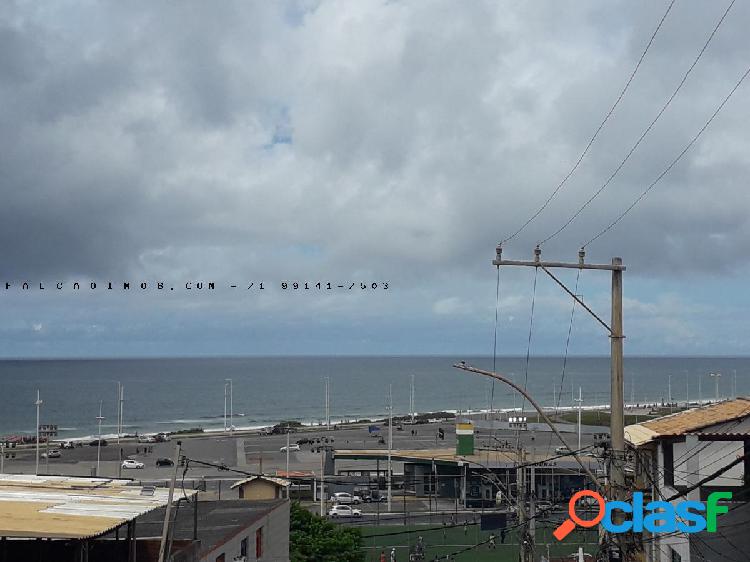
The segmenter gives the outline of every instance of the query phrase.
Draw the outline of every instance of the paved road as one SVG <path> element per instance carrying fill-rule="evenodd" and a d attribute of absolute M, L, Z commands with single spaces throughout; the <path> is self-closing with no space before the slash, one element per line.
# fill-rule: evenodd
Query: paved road
<path fill-rule="evenodd" d="M 223 465 L 249 472 L 261 472 L 273 473 L 276 469 L 286 469 L 286 453 L 279 451 L 286 443 L 286 435 L 245 435 L 225 436 L 213 434 L 209 436 L 182 437 L 183 454 L 190 458 Z M 393 449 L 409 449 L 450 448 L 455 445 L 454 425 L 448 422 L 406 426 L 400 431 L 393 427 Z M 166 479 L 172 474 L 168 468 L 158 468 L 154 465 L 159 457 L 174 457 L 176 437 L 170 442 L 145 445 L 129 441 L 122 444 L 123 458 L 133 458 L 146 464 L 143 470 L 122 470 L 122 476 L 143 480 Z M 378 436 L 369 434 L 366 426 L 326 430 L 322 428 L 307 429 L 290 435 L 292 443 L 303 438 L 321 439 L 328 438 L 337 449 L 374 449 L 387 450 L 386 445 L 378 444 Z M 97 448 L 85 445 L 71 450 L 63 450 L 61 459 L 40 460 L 40 472 L 54 474 L 90 476 L 96 465 Z M 320 473 L 321 455 L 310 450 L 316 445 L 302 445 L 300 451 L 290 453 L 290 469 Z M 550 432 L 529 432 L 521 432 L 520 439 L 526 448 L 539 454 L 546 452 L 552 456 L 558 441 Z M 100 476 L 115 477 L 119 474 L 118 449 L 114 441 L 110 441 L 108 446 L 101 448 Z M 33 473 L 35 450 L 31 449 L 16 450 L 16 458 L 5 460 L 5 472 Z M 188 474 L 190 478 L 208 477 L 241 478 L 240 475 L 192 463 Z M 477 446 L 490 442 L 515 441 L 515 433 L 507 430 L 495 430 L 495 440 L 490 440 L 489 430 L 478 430 L 475 440 Z M 337 459 L 336 470 L 367 470 L 375 468 L 375 461 L 362 461 Z M 438 426 L 445 430 L 445 440 L 436 439 Z M 591 436 L 584 434 L 583 445 L 592 443 Z M 402 471 L 402 463 L 394 463 L 394 472 Z M 387 440 L 387 427 L 381 427 L 380 434 Z M 575 444 L 576 436 L 568 434 L 570 441 Z M 143 452 L 147 445 L 153 451 Z"/>

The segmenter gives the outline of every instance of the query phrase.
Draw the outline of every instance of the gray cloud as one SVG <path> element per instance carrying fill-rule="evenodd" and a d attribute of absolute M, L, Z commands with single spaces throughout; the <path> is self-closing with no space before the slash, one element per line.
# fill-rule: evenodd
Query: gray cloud
<path fill-rule="evenodd" d="M 5 279 L 145 276 L 249 278 L 261 271 L 266 277 L 365 276 L 394 279 L 407 294 L 393 310 L 409 310 L 430 323 L 433 313 L 493 315 L 475 289 L 494 296 L 490 264 L 495 243 L 522 223 L 564 176 L 624 83 L 667 4 L 578 2 L 437 4 L 327 1 L 323 2 L 249 3 L 6 5 L 0 12 L 0 239 L 4 250 L 0 270 Z M 750 168 L 747 134 L 750 117 L 746 83 L 689 154 L 618 228 L 590 248 L 592 260 L 623 255 L 635 277 L 672 279 L 687 272 L 737 274 L 747 268 L 750 199 L 744 184 Z M 747 67 L 749 4 L 737 3 L 678 98 L 612 185 L 571 227 L 545 247 L 545 256 L 575 259 L 576 248 L 630 203 L 684 146 Z M 505 252 L 526 257 L 535 243 L 553 230 L 601 184 L 676 85 L 725 6 L 677 2 L 629 92 L 576 175 L 547 210 Z M 527 291 L 527 278 L 509 273 L 514 291 Z M 353 303 L 348 303 L 340 319 L 351 318 Z M 277 310 L 294 316 L 287 302 Z M 427 270 L 434 287 L 424 290 Z M 295 303 L 301 310 L 320 305 Z"/>

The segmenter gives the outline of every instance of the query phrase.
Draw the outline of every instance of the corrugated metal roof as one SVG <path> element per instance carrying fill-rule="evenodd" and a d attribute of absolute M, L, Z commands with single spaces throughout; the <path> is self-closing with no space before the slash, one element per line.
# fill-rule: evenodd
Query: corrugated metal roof
<path fill-rule="evenodd" d="M 692 409 L 647 421 L 639 424 L 630 425 L 625 428 L 626 439 L 635 446 L 639 446 L 661 437 L 672 437 L 695 433 L 699 430 L 719 424 L 734 421 L 750 416 L 750 398 L 738 398 Z"/>
<path fill-rule="evenodd" d="M 15 537 L 84 539 L 100 535 L 168 503 L 168 488 L 148 488 L 145 495 L 141 486 L 129 486 L 130 480 L 0 474 L 0 536 Z M 191 497 L 195 491 L 185 491 Z"/>

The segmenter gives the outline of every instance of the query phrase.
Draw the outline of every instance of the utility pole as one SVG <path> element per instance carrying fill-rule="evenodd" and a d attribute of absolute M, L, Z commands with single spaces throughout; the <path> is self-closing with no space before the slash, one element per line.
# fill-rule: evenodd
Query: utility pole
<path fill-rule="evenodd" d="M 582 394 L 582 389 L 579 385 L 579 398 L 575 400 L 578 404 L 578 410 L 577 423 L 578 435 L 577 450 L 581 450 L 581 423 L 582 401 L 583 403 Z"/>
<path fill-rule="evenodd" d="M 502 256 L 502 245 L 497 245 L 496 256 L 492 263 L 497 267 L 504 266 L 523 266 L 541 269 L 546 274 L 585 310 L 604 327 L 609 334 L 611 345 L 610 402 L 610 427 L 611 441 L 610 458 L 611 468 L 610 472 L 611 498 L 617 500 L 624 499 L 624 452 L 625 448 L 624 427 L 624 399 L 623 326 L 622 302 L 623 296 L 623 273 L 626 269 L 620 257 L 613 257 L 610 264 L 594 264 L 585 262 L 585 251 L 582 247 L 578 253 L 578 263 L 541 261 L 541 249 L 538 245 L 534 250 L 534 261 L 504 260 Z M 603 320 L 571 290 L 550 271 L 557 268 L 602 270 L 611 272 L 611 315 L 610 326 Z"/>
<path fill-rule="evenodd" d="M 96 476 L 99 477 L 100 475 L 100 462 L 101 440 L 101 425 L 103 420 L 106 419 L 102 415 L 102 401 L 100 401 L 99 415 L 96 418 L 98 426 L 97 454 Z"/>
<path fill-rule="evenodd" d="M 119 460 L 118 465 L 118 478 L 121 478 L 122 474 L 122 449 L 120 445 L 120 441 L 123 428 L 124 418 L 123 414 L 124 412 L 123 408 L 124 398 L 124 385 L 118 382 L 117 414 L 118 418 L 117 438 L 118 452 L 118 456 Z"/>
<path fill-rule="evenodd" d="M 290 429 L 287 423 L 286 432 L 286 477 L 287 481 L 291 482 L 289 474 L 290 464 Z M 287 485 L 287 498 L 289 498 L 290 487 Z"/>
<path fill-rule="evenodd" d="M 326 455 L 336 448 L 331 444 L 333 440 L 329 441 L 329 437 L 321 438 L 321 443 L 317 450 L 321 455 L 321 465 L 319 506 L 320 514 L 323 518 L 325 515 L 325 463 Z"/>
<path fill-rule="evenodd" d="M 393 432 L 392 434 L 393 418 L 392 393 L 392 384 L 389 384 L 389 404 L 388 408 L 389 414 L 389 428 L 388 451 L 388 464 L 387 471 L 388 469 L 387 488 L 387 507 L 389 512 L 391 512 L 392 504 L 392 446 Z"/>
<path fill-rule="evenodd" d="M 719 373 L 710 373 L 709 376 L 715 379 L 715 402 L 719 403 L 719 379 L 722 375 Z"/>
<path fill-rule="evenodd" d="M 526 511 L 526 494 L 527 490 L 525 458 L 525 451 L 520 444 L 517 453 L 518 462 L 516 470 L 517 491 L 518 524 L 521 531 L 520 538 L 520 546 L 521 562 L 534 562 L 533 543 L 528 527 L 529 523 Z"/>
<path fill-rule="evenodd" d="M 179 463 L 181 448 L 181 441 L 177 441 L 175 448 L 174 467 L 170 483 L 168 498 L 162 532 L 158 562 L 165 562 L 169 555 L 166 551 L 172 505 Z M 198 501 L 195 497 L 193 501 Z"/>
<path fill-rule="evenodd" d="M 35 474 L 38 475 L 39 473 L 39 469 L 40 433 L 39 427 L 40 425 L 40 406 L 44 403 L 40 398 L 40 392 L 38 388 L 37 393 L 37 398 L 35 402 L 36 408 L 36 453 Z"/>

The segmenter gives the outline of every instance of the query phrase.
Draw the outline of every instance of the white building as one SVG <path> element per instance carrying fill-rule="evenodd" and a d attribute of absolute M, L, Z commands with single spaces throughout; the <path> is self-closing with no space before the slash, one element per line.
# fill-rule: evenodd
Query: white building
<path fill-rule="evenodd" d="M 644 502 L 652 500 L 667 500 L 674 504 L 686 500 L 705 501 L 709 494 L 715 491 L 730 491 L 733 495 L 728 514 L 719 515 L 717 532 L 649 534 L 646 530 L 642 535 L 644 559 L 650 562 L 725 562 L 750 559 L 750 510 L 745 508 L 749 498 L 746 476 L 750 474 L 750 461 L 745 456 L 750 450 L 750 399 L 738 398 L 685 411 L 626 427 L 625 432 L 629 448 L 629 460 L 634 464 L 633 477 L 634 491 L 644 491 Z"/>

